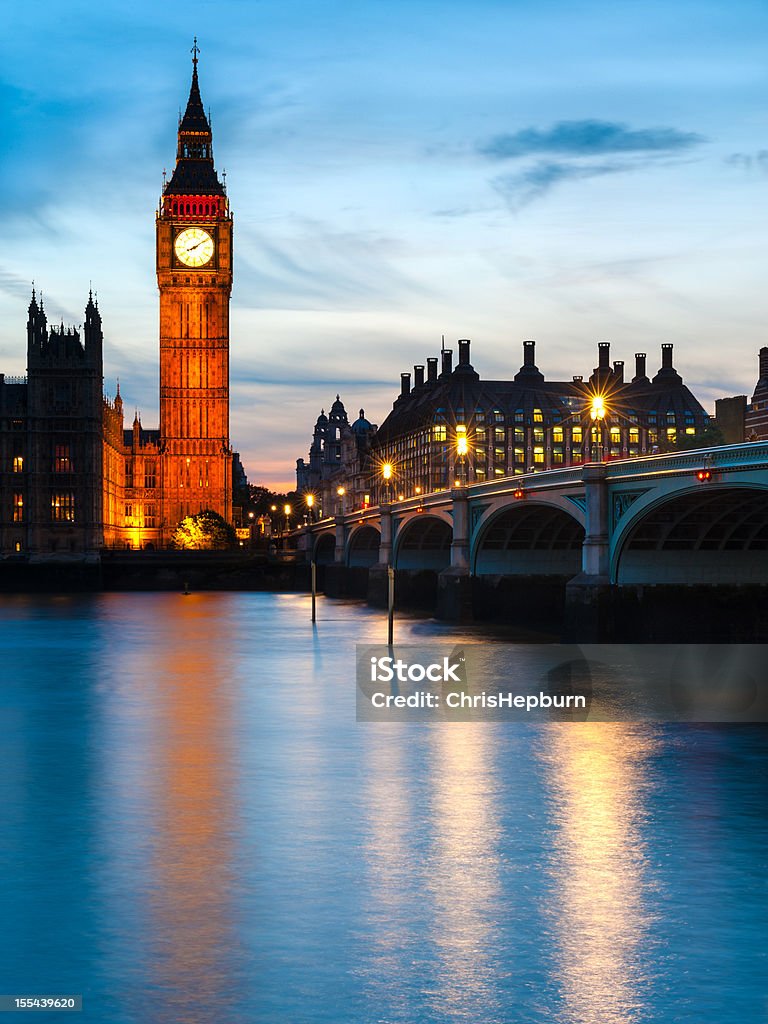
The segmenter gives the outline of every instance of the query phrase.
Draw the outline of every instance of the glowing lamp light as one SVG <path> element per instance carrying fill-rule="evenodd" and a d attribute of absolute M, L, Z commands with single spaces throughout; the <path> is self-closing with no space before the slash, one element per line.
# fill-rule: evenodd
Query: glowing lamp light
<path fill-rule="evenodd" d="M 605 418 L 606 412 L 605 400 L 601 395 L 595 395 L 592 400 L 590 412 L 592 420 L 601 420 Z"/>
<path fill-rule="evenodd" d="M 701 482 L 706 482 L 711 480 L 711 471 L 708 469 L 701 469 L 696 473 L 697 479 Z"/>
<path fill-rule="evenodd" d="M 418 486 L 415 488 L 415 492 L 418 496 L 419 495 L 422 493 L 422 488 Z"/>
<path fill-rule="evenodd" d="M 457 437 L 456 441 L 457 453 L 460 456 L 466 456 L 468 453 L 468 440 L 466 434 L 466 427 L 459 425 L 461 426 L 457 426 Z"/>
<path fill-rule="evenodd" d="M 276 512 L 277 510 L 277 506 L 273 504 L 273 505 L 270 506 L 272 512 Z"/>
<path fill-rule="evenodd" d="M 518 500 L 524 498 L 524 492 L 523 488 L 518 486 L 513 493 L 514 498 Z"/>
<path fill-rule="evenodd" d="M 291 515 L 292 509 L 290 504 L 286 504 L 284 507 L 284 512 L 287 517 Z"/>
<path fill-rule="evenodd" d="M 385 481 L 389 481 L 392 477 L 393 473 L 393 469 L 391 463 L 385 463 L 382 467 L 382 475 Z"/>
<path fill-rule="evenodd" d="M 401 494 L 398 496 L 398 500 L 402 501 L 404 500 L 404 496 L 405 495 Z"/>
<path fill-rule="evenodd" d="M 308 494 L 306 497 L 306 502 L 307 506 L 311 509 L 314 505 L 315 501 L 315 498 L 313 494 Z"/>
<path fill-rule="evenodd" d="M 344 496 L 346 492 L 344 487 L 340 485 L 337 489 L 337 493 L 339 497 L 343 497 Z"/>

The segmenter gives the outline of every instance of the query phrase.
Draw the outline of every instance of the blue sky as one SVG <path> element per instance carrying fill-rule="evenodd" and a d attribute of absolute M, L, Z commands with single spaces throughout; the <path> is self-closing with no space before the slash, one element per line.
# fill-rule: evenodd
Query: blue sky
<path fill-rule="evenodd" d="M 82 3 L 36 3 L 6 9 L 0 77 L 4 153 L 0 169 L 4 245 L 0 257 L 0 370 L 23 374 L 26 310 L 32 278 L 42 287 L 50 316 L 79 324 L 91 279 L 104 317 L 106 391 L 118 375 L 127 407 L 139 406 L 146 426 L 157 425 L 157 296 L 154 272 L 154 214 L 164 169 L 173 167 L 177 115 L 189 92 L 191 36 L 199 36 L 201 92 L 212 113 L 217 168 L 225 168 L 235 223 L 235 282 L 232 301 L 232 437 L 253 482 L 290 483 L 296 457 L 305 455 L 316 414 L 340 392 L 349 412 L 382 422 L 399 387 L 399 374 L 462 336 L 473 339 L 472 361 L 484 377 L 508 377 L 520 367 L 522 339 L 535 338 L 540 368 L 554 379 L 592 371 L 598 339 L 612 341 L 612 359 L 646 351 L 655 371 L 661 342 L 674 342 L 676 365 L 708 408 L 721 394 L 752 393 L 765 323 L 765 242 L 768 153 L 765 55 L 768 9 L 762 2 L 573 3 L 557 2 L 296 2 Z"/>

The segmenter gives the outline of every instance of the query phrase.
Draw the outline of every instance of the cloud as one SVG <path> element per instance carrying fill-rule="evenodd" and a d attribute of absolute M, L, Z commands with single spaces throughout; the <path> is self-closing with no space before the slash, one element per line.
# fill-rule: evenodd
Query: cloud
<path fill-rule="evenodd" d="M 754 153 L 745 153 L 739 152 L 731 154 L 725 158 L 725 163 L 729 166 L 748 172 L 755 170 L 762 174 L 768 175 L 768 150 L 761 150 Z"/>
<path fill-rule="evenodd" d="M 504 197 L 513 209 L 518 209 L 543 196 L 554 186 L 563 182 L 581 180 L 623 172 L 629 169 L 627 165 L 622 163 L 586 164 L 541 161 L 520 172 L 497 177 L 492 184 Z"/>
<path fill-rule="evenodd" d="M 644 129 L 631 129 L 622 123 L 594 120 L 560 121 L 548 129 L 526 128 L 512 134 L 498 134 L 477 147 L 479 154 L 494 159 L 516 159 L 538 154 L 548 153 L 576 157 L 586 157 L 610 154 L 646 153 L 668 153 L 688 149 L 705 141 L 704 137 L 694 132 L 685 132 L 669 127 L 655 127 Z"/>

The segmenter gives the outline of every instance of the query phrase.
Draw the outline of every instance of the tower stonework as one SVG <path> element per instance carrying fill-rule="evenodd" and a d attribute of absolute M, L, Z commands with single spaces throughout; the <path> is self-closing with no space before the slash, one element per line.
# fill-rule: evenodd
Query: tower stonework
<path fill-rule="evenodd" d="M 226 194 L 214 168 L 211 128 L 200 97 L 196 44 L 193 50 L 193 74 L 187 108 L 179 123 L 177 158 L 173 176 L 164 188 L 156 220 L 156 266 L 159 291 L 160 375 L 160 433 L 163 542 L 167 544 L 181 518 L 211 508 L 230 522 L 232 457 L 229 435 L 229 304 L 232 282 L 232 219 Z"/>

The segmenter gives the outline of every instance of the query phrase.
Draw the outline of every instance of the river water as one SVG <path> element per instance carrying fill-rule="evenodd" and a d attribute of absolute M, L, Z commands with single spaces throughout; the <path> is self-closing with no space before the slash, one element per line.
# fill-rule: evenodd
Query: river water
<path fill-rule="evenodd" d="M 309 623 L 309 600 L 302 595 L 220 594 L 138 594 L 2 598 L 2 711 L 0 992 L 8 994 L 83 994 L 83 1010 L 74 1020 L 115 1024 L 378 1024 L 635 1024 L 751 1024 L 768 1020 L 766 933 L 768 846 L 768 761 L 764 728 L 578 722 L 529 724 L 505 722 L 356 723 L 353 645 L 383 640 L 383 616 L 360 605 L 321 601 L 316 630 Z M 478 639 L 433 622 L 397 623 L 399 640 Z M 64 1014 L 38 1013 L 34 1020 L 63 1020 Z"/>

